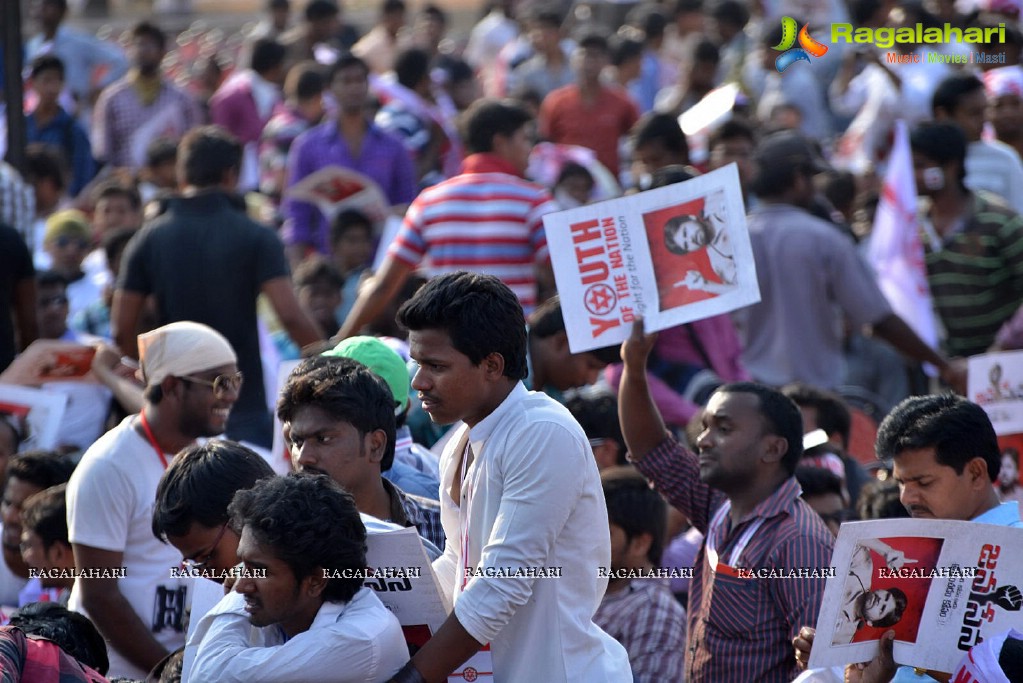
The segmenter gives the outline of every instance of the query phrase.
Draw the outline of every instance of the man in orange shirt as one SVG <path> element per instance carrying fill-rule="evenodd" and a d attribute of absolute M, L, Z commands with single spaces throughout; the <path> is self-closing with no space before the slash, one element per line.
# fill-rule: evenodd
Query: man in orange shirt
<path fill-rule="evenodd" d="M 541 106 L 539 118 L 541 136 L 553 142 L 578 145 L 592 149 L 601 163 L 617 176 L 620 172 L 618 149 L 620 138 L 628 132 L 639 118 L 638 109 L 624 90 L 601 83 L 601 72 L 608 63 L 609 53 L 607 39 L 601 34 L 588 34 L 581 38 L 572 60 L 578 83 L 562 87 L 548 94 Z"/>

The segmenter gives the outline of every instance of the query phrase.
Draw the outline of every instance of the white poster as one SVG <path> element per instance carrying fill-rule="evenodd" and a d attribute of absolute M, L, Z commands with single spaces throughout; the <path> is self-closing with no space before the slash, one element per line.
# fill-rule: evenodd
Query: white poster
<path fill-rule="evenodd" d="M 69 398 L 61 392 L 4 384 L 0 384 L 0 414 L 17 426 L 21 435 L 19 453 L 31 450 L 52 450 L 57 446 L 61 423 Z"/>
<path fill-rule="evenodd" d="M 843 524 L 831 559 L 835 574 L 828 579 L 809 664 L 816 668 L 870 661 L 878 652 L 878 639 L 890 629 L 895 630 L 894 659 L 898 664 L 951 673 L 971 646 L 1011 628 L 1023 628 L 1023 529 L 960 521 L 893 519 Z"/>
<path fill-rule="evenodd" d="M 1023 432 L 1023 351 L 1012 351 L 973 356 L 968 359 L 968 398 L 985 409 L 998 435 L 1016 434 Z"/>
<path fill-rule="evenodd" d="M 760 297 L 737 170 L 733 164 L 690 181 L 544 216 L 545 228 L 572 352 L 576 353 L 617 344 L 628 338 L 634 317 L 643 315 L 647 331 L 655 331 L 727 312 L 758 302 Z"/>

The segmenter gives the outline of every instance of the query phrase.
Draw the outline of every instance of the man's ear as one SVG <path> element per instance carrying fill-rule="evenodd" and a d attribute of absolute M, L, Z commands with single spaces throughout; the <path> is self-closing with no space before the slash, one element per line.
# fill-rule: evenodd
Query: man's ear
<path fill-rule="evenodd" d="M 631 538 L 628 544 L 627 553 L 632 560 L 641 562 L 646 561 L 653 539 L 651 534 L 645 532 L 637 535 Z"/>
<path fill-rule="evenodd" d="M 982 457 L 975 457 L 965 464 L 965 472 L 968 474 L 970 483 L 977 486 L 991 486 L 993 483 L 990 477 L 987 463 Z"/>
<path fill-rule="evenodd" d="M 492 352 L 483 359 L 480 364 L 483 368 L 486 374 L 487 378 L 493 381 L 499 379 L 504 376 L 505 360 L 503 355 L 497 352 Z"/>
<path fill-rule="evenodd" d="M 767 434 L 762 437 L 765 448 L 761 458 L 765 462 L 780 463 L 788 451 L 788 439 L 779 435 Z"/>
<path fill-rule="evenodd" d="M 302 592 L 311 597 L 317 597 L 321 595 L 325 589 L 329 580 L 324 569 L 320 567 L 315 567 L 310 574 L 303 579 L 299 587 Z"/>
<path fill-rule="evenodd" d="M 364 438 L 365 438 L 369 453 L 368 458 L 371 463 L 381 463 L 387 444 L 387 436 L 383 429 L 378 429 L 367 433 Z"/>
<path fill-rule="evenodd" d="M 555 333 L 552 338 L 552 343 L 559 357 L 566 357 L 571 355 L 567 333 L 567 331 L 563 330 Z"/>

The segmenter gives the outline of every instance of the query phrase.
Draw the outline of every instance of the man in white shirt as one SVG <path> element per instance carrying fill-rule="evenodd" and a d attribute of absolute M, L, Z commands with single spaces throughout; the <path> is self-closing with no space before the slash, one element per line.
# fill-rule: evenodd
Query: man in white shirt
<path fill-rule="evenodd" d="M 112 676 L 142 678 L 171 651 L 185 645 L 184 614 L 191 583 L 172 574 L 182 558 L 176 549 L 160 542 L 152 533 L 152 518 L 157 484 L 173 455 L 200 437 L 222 434 L 242 385 L 235 352 L 225 338 L 210 327 L 192 322 L 177 322 L 138 336 L 141 372 L 146 385 L 141 413 L 128 417 L 89 448 L 68 484 L 67 497 L 69 535 L 78 569 L 107 569 L 123 573 L 120 577 L 78 578 L 72 592 L 68 606 L 90 617 L 108 642 Z"/>
<path fill-rule="evenodd" d="M 260 480 L 252 489 L 237 492 L 229 508 L 232 527 L 241 531 L 238 554 L 245 566 L 233 589 L 200 623 L 195 634 L 201 641 L 190 678 L 194 681 L 296 683 L 327 681 L 338 683 L 370 683 L 387 681 L 408 659 L 408 650 L 398 620 L 363 583 L 362 572 L 366 566 L 366 531 L 352 498 L 325 475 L 297 475 Z"/>
<path fill-rule="evenodd" d="M 442 425 L 462 421 L 467 425 L 450 439 L 441 458 L 442 524 L 449 540 L 444 555 L 433 563 L 444 593 L 453 600 L 454 611 L 394 681 L 440 683 L 489 643 L 495 682 L 522 681 L 609 683 L 633 680 L 625 649 L 593 623 L 593 615 L 608 584 L 596 571 L 611 562 L 610 534 L 598 471 L 584 432 L 563 406 L 544 394 L 527 391 L 521 381 L 526 374 L 526 330 L 522 309 L 514 293 L 495 276 L 457 272 L 433 278 L 398 311 L 398 322 L 409 330 L 410 356 L 420 364 L 412 384 L 432 420 Z"/>

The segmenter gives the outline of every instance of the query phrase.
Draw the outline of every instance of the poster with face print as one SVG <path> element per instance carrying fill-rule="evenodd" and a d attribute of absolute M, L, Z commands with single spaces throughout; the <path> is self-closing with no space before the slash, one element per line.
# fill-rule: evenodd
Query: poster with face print
<path fill-rule="evenodd" d="M 619 344 L 628 337 L 634 318 L 643 315 L 647 331 L 655 331 L 727 312 L 758 302 L 760 297 L 737 168 L 734 164 L 684 182 L 544 216 L 544 224 L 572 353 Z"/>
<path fill-rule="evenodd" d="M 870 661 L 878 652 L 878 640 L 889 630 L 895 631 L 894 660 L 904 665 L 951 673 L 970 648 L 995 634 L 1023 626 L 1023 529 L 977 522 L 924 519 L 891 519 L 843 524 L 835 545 L 809 663 L 810 669 Z"/>

